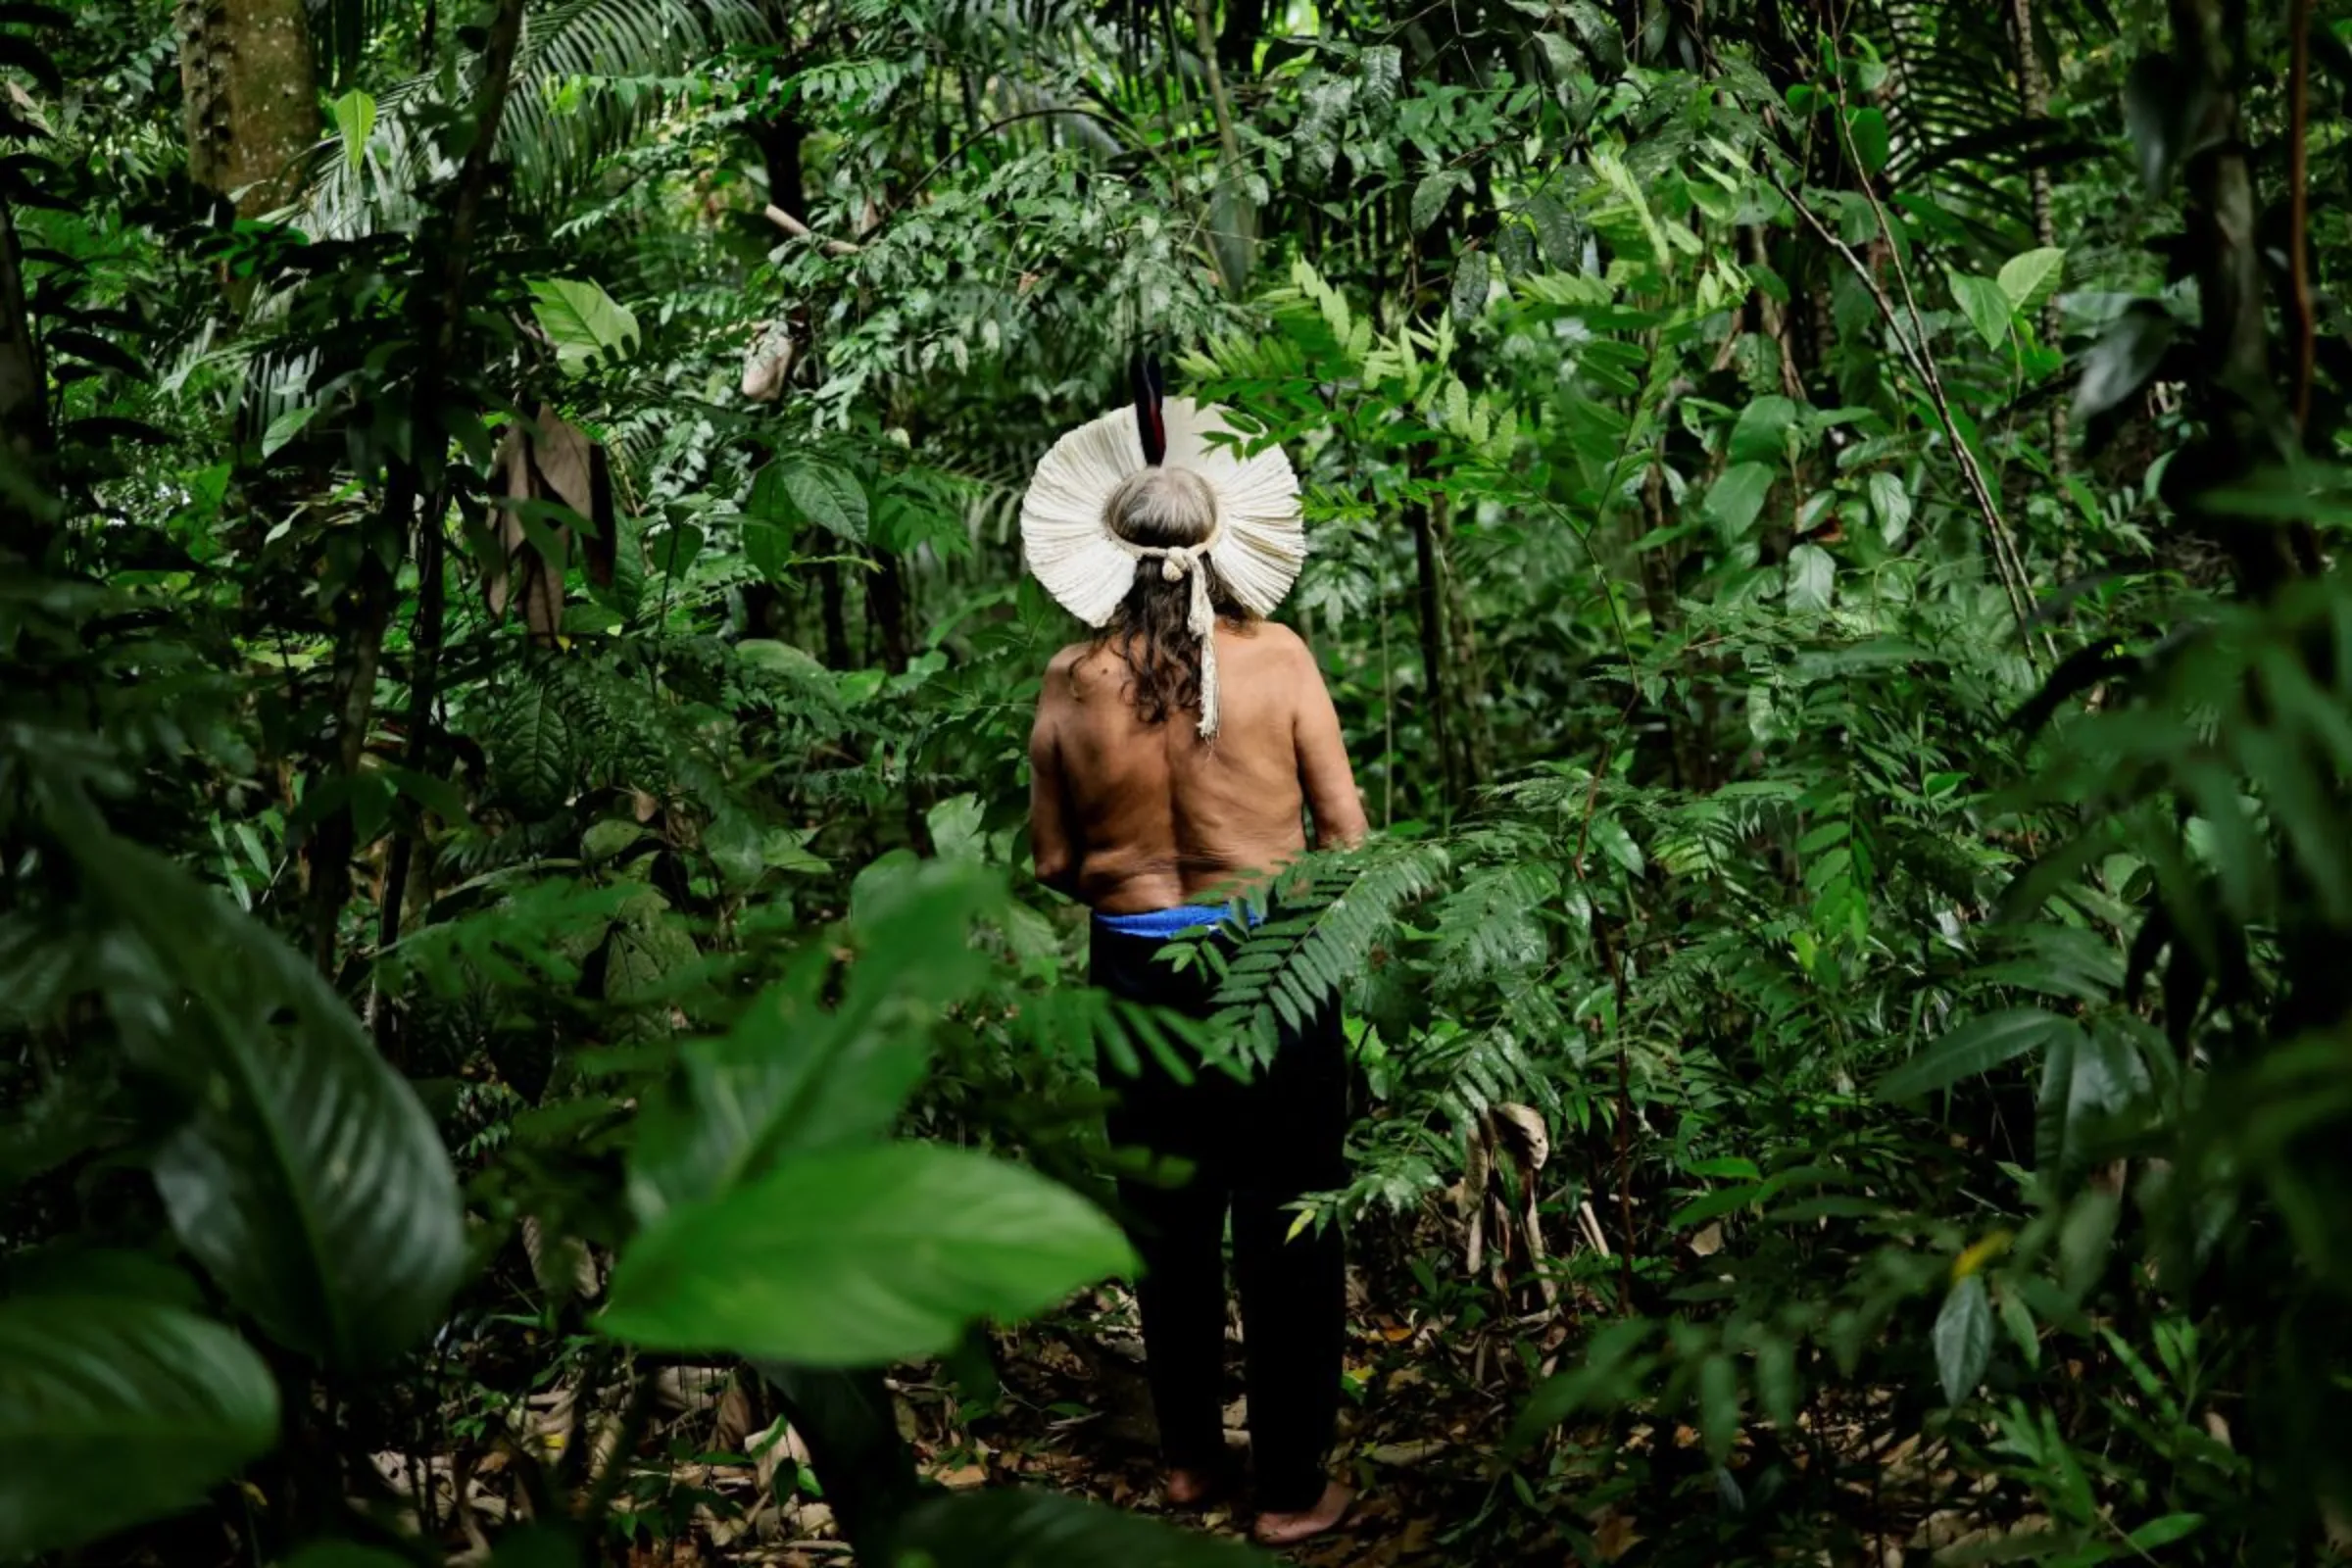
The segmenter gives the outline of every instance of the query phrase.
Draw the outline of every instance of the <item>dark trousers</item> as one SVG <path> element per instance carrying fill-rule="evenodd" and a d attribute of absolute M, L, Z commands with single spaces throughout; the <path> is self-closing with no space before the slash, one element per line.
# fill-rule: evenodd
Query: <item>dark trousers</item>
<path fill-rule="evenodd" d="M 1345 1324 L 1344 1253 L 1337 1224 L 1290 1236 L 1298 1216 L 1285 1207 L 1305 1193 L 1344 1187 L 1348 1083 L 1345 1044 L 1335 999 L 1302 1030 L 1285 1030 L 1273 1065 L 1245 1084 L 1218 1068 L 1204 1068 L 1185 1086 L 1146 1054 L 1141 1073 L 1130 1078 L 1104 1065 L 1103 1082 L 1115 1098 L 1108 1128 L 1113 1145 L 1182 1158 L 1195 1168 L 1179 1188 L 1122 1179 L 1118 1193 L 1144 1270 L 1138 1293 L 1150 1382 L 1163 1454 L 1169 1465 L 1211 1470 L 1223 1461 L 1224 1226 L 1230 1209 L 1236 1281 L 1241 1301 L 1251 1447 L 1258 1507 L 1277 1512 L 1301 1510 L 1321 1496 L 1337 1416 Z M 1090 979 L 1117 996 L 1205 1016 L 1213 982 L 1196 966 L 1180 973 L 1155 958 L 1161 943 L 1097 928 L 1091 933 Z"/>

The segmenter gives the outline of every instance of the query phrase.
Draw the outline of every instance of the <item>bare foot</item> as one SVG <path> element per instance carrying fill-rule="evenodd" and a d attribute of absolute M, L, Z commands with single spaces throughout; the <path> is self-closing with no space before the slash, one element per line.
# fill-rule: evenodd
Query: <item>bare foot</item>
<path fill-rule="evenodd" d="M 1321 1498 L 1309 1510 L 1282 1513 L 1269 1512 L 1260 1514 L 1252 1531 L 1254 1538 L 1261 1544 L 1272 1545 L 1292 1544 L 1329 1531 L 1342 1521 L 1354 1500 L 1352 1490 L 1336 1482 L 1328 1485 Z"/>
<path fill-rule="evenodd" d="M 1216 1471 L 1184 1467 L 1171 1467 L 1165 1477 L 1164 1492 L 1169 1504 L 1180 1507 L 1196 1507 L 1210 1501 L 1224 1490 L 1224 1477 Z"/>

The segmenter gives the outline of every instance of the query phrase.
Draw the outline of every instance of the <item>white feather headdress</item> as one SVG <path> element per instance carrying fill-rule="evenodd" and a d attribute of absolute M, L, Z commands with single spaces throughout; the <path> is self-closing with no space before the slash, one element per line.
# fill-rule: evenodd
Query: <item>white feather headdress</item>
<path fill-rule="evenodd" d="M 1136 546 L 1114 533 L 1106 511 L 1114 490 L 1149 464 L 1134 409 L 1117 410 L 1066 433 L 1040 462 L 1024 499 L 1021 516 L 1024 553 L 1030 569 L 1050 595 L 1092 627 L 1104 625 L 1127 596 L 1140 566 L 1152 560 L 1170 582 L 1192 576 L 1190 628 L 1200 643 L 1202 699 L 1200 734 L 1212 738 L 1218 723 L 1214 637 L 1208 572 L 1244 607 L 1260 615 L 1272 612 L 1296 581 L 1306 554 L 1297 475 L 1278 445 L 1249 453 L 1249 436 L 1229 422 L 1222 408 L 1170 397 L 1159 404 L 1165 438 L 1163 466 L 1189 470 L 1203 480 L 1214 497 L 1217 518 L 1209 536 L 1199 545 L 1162 550 Z"/>

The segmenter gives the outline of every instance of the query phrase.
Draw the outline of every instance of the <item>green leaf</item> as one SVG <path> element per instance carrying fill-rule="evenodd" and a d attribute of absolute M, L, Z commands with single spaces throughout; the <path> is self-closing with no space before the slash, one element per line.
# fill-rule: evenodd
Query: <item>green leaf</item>
<path fill-rule="evenodd" d="M 2129 1545 L 2143 1553 L 2183 1540 L 2203 1528 L 2206 1516 L 2196 1513 L 2173 1513 L 2156 1518 L 2133 1529 L 2126 1540 Z"/>
<path fill-rule="evenodd" d="M 818 1004 L 834 964 L 826 943 L 812 944 L 722 1039 L 692 1043 L 681 1051 L 680 1076 L 648 1099 L 630 1167 L 629 1199 L 641 1221 L 650 1221 L 668 1208 L 723 1195 L 760 1176 L 784 1155 L 870 1140 L 887 1131 L 929 1066 L 928 1032 L 940 1006 L 964 995 L 987 974 L 988 958 L 971 944 L 971 925 L 1006 902 L 1002 876 L 980 865 L 908 859 L 870 866 L 858 880 L 852 929 L 860 952 L 835 1008 Z"/>
<path fill-rule="evenodd" d="M 195 1505 L 208 1491 L 268 1450 L 277 1437 L 278 1403 L 275 1384 L 261 1357 L 228 1329 L 168 1304 L 117 1298 L 30 1297 L 0 1302 L 0 1561 L 62 1550 Z"/>
<path fill-rule="evenodd" d="M 1426 230 L 1443 210 L 1446 203 L 1455 191 L 1468 183 L 1468 176 L 1458 170 L 1438 170 L 1424 176 L 1417 183 L 1410 199 L 1410 220 L 1413 232 L 1418 234 Z"/>
<path fill-rule="evenodd" d="M 1716 1351 L 1701 1362 L 1698 1375 L 1698 1399 L 1701 1430 L 1709 1456 L 1718 1464 L 1726 1463 L 1739 1436 L 1740 1407 L 1736 1367 L 1728 1355 Z"/>
<path fill-rule="evenodd" d="M 2138 393 L 2155 373 L 2179 331 L 2178 322 L 2162 306 L 2150 301 L 2135 301 L 2084 355 L 2074 407 L 2075 416 L 2085 419 L 2100 415 Z"/>
<path fill-rule="evenodd" d="M 1791 550 L 1787 568 L 1786 605 L 1791 612 L 1825 612 L 1833 605 L 1836 560 L 1823 548 L 1810 544 L 1799 544 Z"/>
<path fill-rule="evenodd" d="M 1940 1310 L 1932 1337 L 1940 1381 L 1948 1403 L 1955 1406 L 1963 1402 L 1979 1386 L 1989 1360 L 1993 1326 L 1991 1306 L 1983 1276 L 1971 1273 L 1951 1289 Z"/>
<path fill-rule="evenodd" d="M 1947 269 L 1947 275 L 1957 303 L 1989 348 L 1996 348 L 2007 339 L 2010 329 L 2011 302 L 2001 286 L 1994 280 Z"/>
<path fill-rule="evenodd" d="M 467 1264 L 463 1214 L 450 1158 L 426 1110 L 319 974 L 272 934 L 170 863 L 116 839 L 94 820 L 58 824 L 85 879 L 189 995 L 176 1009 L 129 993 L 117 998 L 117 1022 L 135 1060 L 183 1088 L 194 1113 L 153 1155 L 155 1182 L 180 1242 L 239 1306 L 287 1346 L 348 1369 L 377 1364 L 414 1345 L 437 1324 Z"/>
<path fill-rule="evenodd" d="M 355 89 L 337 100 L 332 107 L 332 118 L 343 143 L 349 167 L 356 171 L 364 165 L 372 130 L 377 119 L 377 102 L 369 93 Z"/>
<path fill-rule="evenodd" d="M 635 351 L 641 334 L 634 315 L 612 299 L 596 282 L 576 279 L 531 279 L 526 282 L 534 300 L 533 313 L 543 332 L 557 350 L 559 367 L 575 374 L 596 360 L 615 361 Z"/>
<path fill-rule="evenodd" d="M 261 455 L 266 461 L 282 449 L 312 421 L 322 411 L 316 405 L 287 410 L 275 416 L 266 429 L 261 442 Z"/>
<path fill-rule="evenodd" d="M 1875 1092 L 1884 1100 L 1904 1100 L 1944 1089 L 2034 1051 L 2043 1049 L 2066 1037 L 2082 1033 L 2073 1021 L 2034 1006 L 2000 1010 L 1973 1018 L 1944 1034 L 1936 1043 L 1882 1078 Z"/>
<path fill-rule="evenodd" d="M 1058 1494 L 1025 1490 L 991 1490 L 936 1499 L 913 1510 L 894 1537 L 893 1568 L 1271 1568 L 1271 1559 L 1245 1545 L 1180 1528 L 1124 1510 Z"/>
<path fill-rule="evenodd" d="M 617 1262 L 601 1327 L 607 1334 L 650 1348 L 674 1351 L 724 1351 L 816 1366 L 876 1365 L 945 1351 L 973 1319 L 1016 1319 L 1053 1306 L 1071 1292 L 1134 1267 L 1134 1257 L 1118 1228 L 1078 1195 L 1023 1167 L 961 1149 L 906 1143 L 799 1156 L 714 1201 L 672 1210 L 642 1232 Z"/>
<path fill-rule="evenodd" d="M 789 498 L 806 517 L 840 537 L 856 543 L 865 542 L 869 519 L 867 496 L 855 476 L 839 466 L 808 459 L 795 459 L 785 465 L 782 481 Z"/>
<path fill-rule="evenodd" d="M 1728 456 L 1735 463 L 1754 462 L 1777 465 L 1787 461 L 1788 432 L 1794 427 L 1798 408 L 1792 400 L 1777 394 L 1755 398 L 1740 413 L 1729 439 Z"/>
<path fill-rule="evenodd" d="M 2061 280 L 2067 251 L 2062 247 L 2043 247 L 2022 253 L 2003 265 L 1997 275 L 1997 284 L 2014 312 L 2028 312 L 2038 309 L 2055 290 Z"/>
<path fill-rule="evenodd" d="M 1710 489 L 1705 502 L 1706 514 L 1716 523 L 1725 542 L 1736 543 L 1749 533 L 1761 513 L 1775 478 L 1775 466 L 1759 462 L 1741 462 L 1728 466 Z"/>
<path fill-rule="evenodd" d="M 1881 469 L 1872 473 L 1866 483 L 1872 510 L 1879 519 L 1883 541 L 1891 546 L 1898 544 L 1906 531 L 1912 515 L 1912 501 L 1899 476 Z"/>
<path fill-rule="evenodd" d="M 2058 1182 L 2088 1164 L 2089 1150 L 2110 1121 L 2128 1111 L 2149 1089 L 2145 1069 L 2131 1042 L 2104 1028 L 2086 1033 L 2077 1027 L 2055 1037 L 2046 1055 L 2035 1123 L 2036 1163 L 2040 1173 Z"/>
<path fill-rule="evenodd" d="M 1883 111 L 1875 107 L 1865 107 L 1850 112 L 1847 122 L 1856 155 L 1865 172 L 1876 175 L 1886 168 L 1890 157 L 1890 132 L 1888 122 Z"/>

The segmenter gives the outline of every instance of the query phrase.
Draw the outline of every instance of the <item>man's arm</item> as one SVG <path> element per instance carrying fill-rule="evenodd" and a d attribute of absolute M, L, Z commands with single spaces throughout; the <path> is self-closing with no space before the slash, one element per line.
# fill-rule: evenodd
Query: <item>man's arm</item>
<path fill-rule="evenodd" d="M 1057 720 L 1067 673 L 1065 660 L 1057 656 L 1046 673 L 1030 742 L 1029 753 L 1032 775 L 1030 833 L 1035 873 L 1041 884 L 1075 899 L 1080 856 L 1074 842 L 1058 750 Z"/>
<path fill-rule="evenodd" d="M 1301 641 L 1298 645 L 1299 676 L 1296 739 L 1301 787 L 1313 819 L 1317 849 L 1353 848 L 1362 843 L 1369 827 L 1353 778 L 1336 710 L 1312 652 Z"/>

